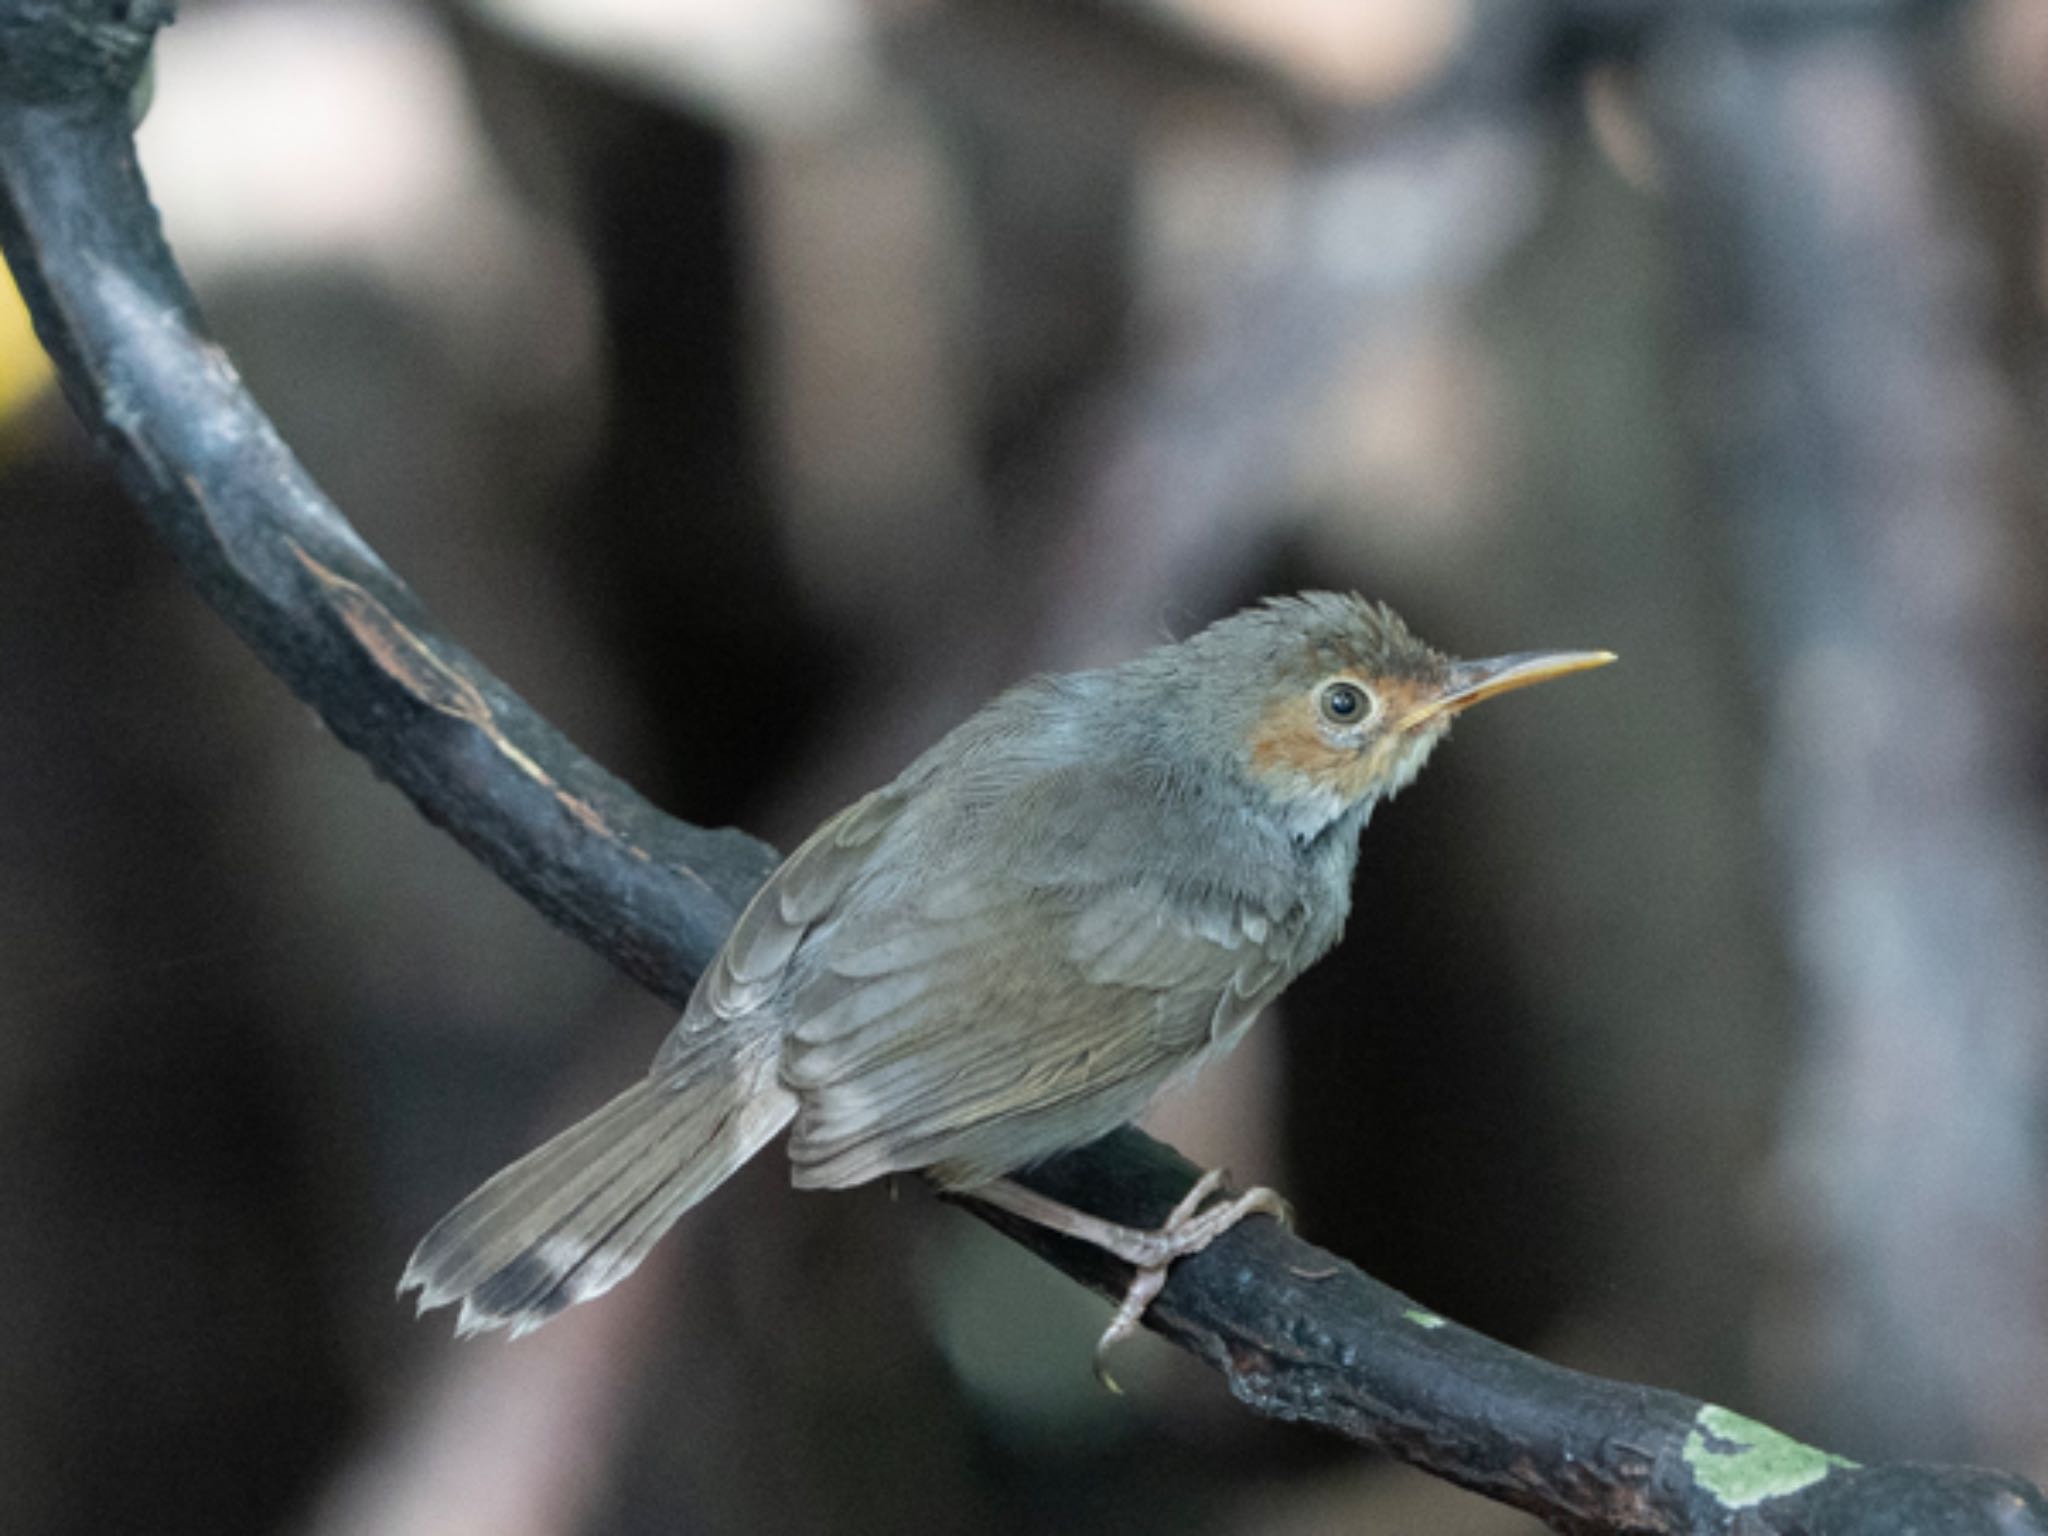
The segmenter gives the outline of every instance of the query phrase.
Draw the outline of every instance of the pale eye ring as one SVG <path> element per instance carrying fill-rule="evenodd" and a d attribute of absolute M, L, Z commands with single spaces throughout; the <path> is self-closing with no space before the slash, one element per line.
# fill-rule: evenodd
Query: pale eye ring
<path fill-rule="evenodd" d="M 1346 728 L 1355 726 L 1370 718 L 1375 706 L 1372 695 L 1359 685 L 1346 681 L 1336 681 L 1323 686 L 1319 696 L 1319 709 L 1324 719 L 1332 725 Z"/>

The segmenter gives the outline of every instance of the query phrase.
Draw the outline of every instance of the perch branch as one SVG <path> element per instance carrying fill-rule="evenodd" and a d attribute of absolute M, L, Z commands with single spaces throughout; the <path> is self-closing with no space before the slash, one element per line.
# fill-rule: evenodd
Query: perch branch
<path fill-rule="evenodd" d="M 773 850 L 738 833 L 705 831 L 667 818 L 581 755 L 498 680 L 434 628 L 422 607 L 317 490 L 206 336 L 160 232 L 133 155 L 125 106 L 167 5 L 0 0 L 0 239 L 72 402 L 201 593 L 341 738 L 538 908 L 672 1002 L 680 1002 L 747 894 L 774 864 Z M 1709 1404 L 1549 1366 L 1442 1319 L 1267 1221 L 1248 1222 L 1176 1269 L 1148 1322 L 1216 1367 L 1242 1402 L 1265 1414 L 1322 1425 L 1573 1531 L 1876 1533 L 2048 1532 L 2048 1499 L 2016 1476 L 1954 1468 L 1852 1466 Z M 1190 1183 L 1192 1169 L 1168 1149 L 1128 1130 L 1035 1171 L 1036 1187 L 1125 1223 L 1154 1222 Z M 977 1212 L 1081 1282 L 1113 1292 L 1128 1278 L 1106 1256 L 979 1208 Z"/>

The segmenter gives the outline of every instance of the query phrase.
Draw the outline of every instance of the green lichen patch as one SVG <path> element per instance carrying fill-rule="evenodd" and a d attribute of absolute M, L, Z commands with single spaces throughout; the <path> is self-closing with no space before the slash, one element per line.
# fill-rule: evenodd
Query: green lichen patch
<path fill-rule="evenodd" d="M 1446 1318 L 1422 1308 L 1412 1307 L 1404 1310 L 1403 1317 L 1412 1323 L 1426 1330 L 1432 1330 L 1445 1326 Z"/>
<path fill-rule="evenodd" d="M 1835 1468 L 1853 1467 L 1856 1463 L 1801 1443 L 1775 1429 L 1710 1403 L 1699 1410 L 1682 1453 L 1697 1483 L 1727 1509 L 1740 1509 L 1801 1490 L 1825 1478 Z"/>

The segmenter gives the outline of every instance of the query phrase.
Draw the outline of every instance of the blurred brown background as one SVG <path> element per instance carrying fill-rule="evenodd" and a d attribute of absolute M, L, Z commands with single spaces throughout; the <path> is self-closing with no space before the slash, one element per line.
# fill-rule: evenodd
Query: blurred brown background
<path fill-rule="evenodd" d="M 1276 589 L 1359 587 L 1456 652 L 1603 644 L 1625 665 L 1488 711 L 1369 832 L 1351 941 L 1157 1128 L 1188 1152 L 1290 1191 L 1306 1231 L 1434 1307 L 1558 1360 L 1719 1400 L 1853 1457 L 1980 1460 L 2048 1476 L 2048 841 L 2044 841 L 2041 455 L 2048 262 L 2048 13 L 2034 1 L 1669 8 L 1599 0 L 474 0 L 192 3 L 160 44 L 144 166 L 214 328 L 312 471 L 453 631 L 591 752 L 678 814 L 789 841 L 1018 674 L 1116 657 Z M 391 1300 L 410 1243 L 470 1185 L 639 1069 L 667 1015 L 520 906 L 322 731 L 195 600 L 89 455 L 16 322 L 0 343 L 0 1333 L 0 1507 L 8 1533 L 1112 1532 L 1519 1532 L 1533 1524 L 1333 1442 L 1251 1420 L 1201 1370 L 1142 1340 L 1108 1399 L 1086 1369 L 1100 1306 L 919 1189 L 797 1197 L 771 1156 L 692 1217 L 632 1284 L 525 1341 L 459 1345 Z"/>

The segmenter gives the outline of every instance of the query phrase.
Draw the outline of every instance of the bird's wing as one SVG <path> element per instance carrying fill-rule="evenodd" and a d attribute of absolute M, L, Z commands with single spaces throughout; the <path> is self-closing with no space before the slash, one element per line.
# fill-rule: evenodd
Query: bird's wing
<path fill-rule="evenodd" d="M 657 1056 L 650 1074 L 658 1077 L 685 1058 L 702 1032 L 728 1024 L 760 1010 L 781 988 L 801 939 L 838 903 L 867 866 L 881 837 L 896 823 L 905 805 L 905 796 L 893 787 L 873 792 L 825 821 L 767 880 L 746 907 L 699 982 L 682 1017 Z"/>
<path fill-rule="evenodd" d="M 802 1101 L 790 1150 L 799 1185 L 841 1187 L 901 1169 L 930 1168 L 948 1184 L 972 1185 L 1103 1133 L 1137 1114 L 1166 1082 L 1235 1036 L 1300 967 L 1301 917 L 1223 894 L 1198 898 L 1146 878 L 1074 886 L 1037 883 L 1027 862 L 1016 867 L 957 870 L 910 900 L 875 913 L 854 913 L 820 930 L 791 1001 L 782 1077 Z"/>

